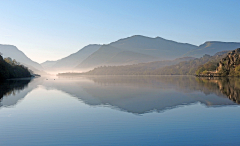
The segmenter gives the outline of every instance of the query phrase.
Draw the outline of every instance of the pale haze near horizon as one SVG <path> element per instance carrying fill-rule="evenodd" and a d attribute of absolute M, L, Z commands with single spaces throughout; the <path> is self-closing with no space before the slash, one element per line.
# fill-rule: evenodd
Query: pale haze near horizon
<path fill-rule="evenodd" d="M 88 44 L 105 44 L 134 35 L 142 35 L 150 37 L 162 37 L 167 39 L 185 43 L 190 43 L 198 46 L 206 41 L 240 42 L 240 23 L 239 19 L 240 9 L 240 1 L 236 0 L 227 1 L 223 0 L 203 0 L 189 1 L 185 0 L 171 1 L 163 0 L 155 1 L 151 0 L 147 1 L 129 1 L 125 0 L 113 1 L 94 1 L 92 0 L 86 1 L 18 1 L 1 1 L 0 8 L 0 44 L 9 44 L 17 47 L 33 60 L 41 63 L 47 60 L 55 60 L 60 59 L 68 55 L 76 52 Z"/>

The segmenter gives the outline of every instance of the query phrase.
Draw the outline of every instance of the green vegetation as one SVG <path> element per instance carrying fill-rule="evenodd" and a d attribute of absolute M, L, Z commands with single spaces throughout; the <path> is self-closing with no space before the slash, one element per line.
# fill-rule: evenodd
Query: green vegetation
<path fill-rule="evenodd" d="M 226 68 L 224 67 L 223 67 L 217 72 L 221 74 L 221 76 L 227 76 L 229 74 Z"/>
<path fill-rule="evenodd" d="M 153 71 L 153 74 L 158 75 L 158 74 L 161 75 L 193 75 L 200 70 L 202 70 L 202 71 L 206 70 L 204 66 L 201 66 L 208 62 L 212 61 L 218 58 L 220 56 L 216 56 L 204 55 L 203 57 L 188 61 L 181 62 L 178 64 L 171 66 L 169 66 L 162 68 L 157 69 L 159 70 Z M 199 68 L 199 67 L 203 67 L 200 69 Z"/>
<path fill-rule="evenodd" d="M 203 74 L 201 75 L 208 74 L 215 69 L 215 76 L 240 76 L 240 48 L 237 49 L 230 52 L 225 56 L 220 59 L 220 60 L 216 60 L 213 62 L 209 62 L 205 64 L 197 70 L 196 74 Z M 217 67 L 216 64 L 218 65 Z M 209 70 L 210 72 L 208 72 Z M 217 61 L 217 63 L 216 62 Z"/>
<path fill-rule="evenodd" d="M 236 76 L 240 76 L 240 65 L 238 65 L 235 69 L 235 74 Z"/>
<path fill-rule="evenodd" d="M 4 60 L 0 53 L 0 80 L 10 79 L 12 78 L 16 78 L 31 77 L 31 75 L 28 69 L 29 68 L 27 68 L 19 63 L 15 60 L 10 59 L 12 58 L 5 58 Z"/>
<path fill-rule="evenodd" d="M 196 71 L 196 75 L 198 75 L 202 73 L 203 74 L 208 74 L 210 70 L 211 71 L 215 71 L 217 68 L 217 64 L 219 64 L 215 61 L 210 61 L 202 65 L 200 65 Z"/>

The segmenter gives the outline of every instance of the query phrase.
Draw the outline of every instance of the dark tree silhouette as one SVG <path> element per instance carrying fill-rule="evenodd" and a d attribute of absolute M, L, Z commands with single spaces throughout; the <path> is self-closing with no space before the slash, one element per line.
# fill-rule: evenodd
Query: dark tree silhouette
<path fill-rule="evenodd" d="M 24 66 L 19 63 L 15 60 L 10 59 L 12 58 L 7 58 L 3 59 L 3 58 L 0 54 L 0 80 L 10 79 L 12 78 L 16 78 L 31 77 L 31 75 L 27 67 Z"/>

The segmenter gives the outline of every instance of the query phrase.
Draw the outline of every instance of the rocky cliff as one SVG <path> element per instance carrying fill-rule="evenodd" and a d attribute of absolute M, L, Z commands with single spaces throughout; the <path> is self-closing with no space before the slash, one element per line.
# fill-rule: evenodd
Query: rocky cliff
<path fill-rule="evenodd" d="M 218 73 L 222 76 L 239 76 L 240 74 L 240 48 L 237 49 L 228 53 L 226 57 L 222 58 L 218 65 L 218 67 L 216 71 Z"/>

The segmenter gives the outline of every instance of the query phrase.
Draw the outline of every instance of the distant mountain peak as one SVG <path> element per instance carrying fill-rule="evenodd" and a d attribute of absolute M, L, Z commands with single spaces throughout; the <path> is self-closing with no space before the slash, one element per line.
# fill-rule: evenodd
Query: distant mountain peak
<path fill-rule="evenodd" d="M 229 42 L 213 41 L 207 41 L 202 44 L 200 45 L 199 46 L 197 49 L 190 51 L 183 56 L 188 56 L 197 57 L 197 58 L 201 57 L 205 54 L 211 55 L 212 56 L 219 52 L 223 51 L 234 50 L 235 50 L 235 49 L 240 47 L 240 43 L 238 42 Z"/>
<path fill-rule="evenodd" d="M 197 46 L 189 44 L 176 42 L 174 41 L 164 39 L 160 37 L 154 37 L 156 38 L 139 35 L 134 35 L 129 37 L 121 39 L 106 45 L 102 45 L 102 47 L 98 50 L 85 59 L 84 61 L 75 68 L 79 69 L 92 68 L 103 65 L 126 65 L 126 61 L 123 60 L 127 60 L 128 64 L 146 62 L 163 60 L 170 59 L 175 59 L 181 57 L 186 53 L 189 51 L 197 48 Z M 112 63 L 111 60 L 117 60 L 117 64 L 116 62 Z M 132 56 L 131 56 L 127 53 L 131 52 Z"/>
<path fill-rule="evenodd" d="M 166 40 L 163 38 L 158 36 L 156 37 L 154 38 L 156 39 L 162 39 Z"/>
<path fill-rule="evenodd" d="M 132 35 L 134 36 L 130 36 L 129 38 L 134 37 L 132 38 L 136 37 L 147 38 L 151 38 L 146 36 L 140 35 Z"/>
<path fill-rule="evenodd" d="M 240 42 L 230 42 L 216 41 L 207 41 L 202 44 L 203 45 L 216 43 L 222 44 L 235 43 L 240 43 Z"/>

